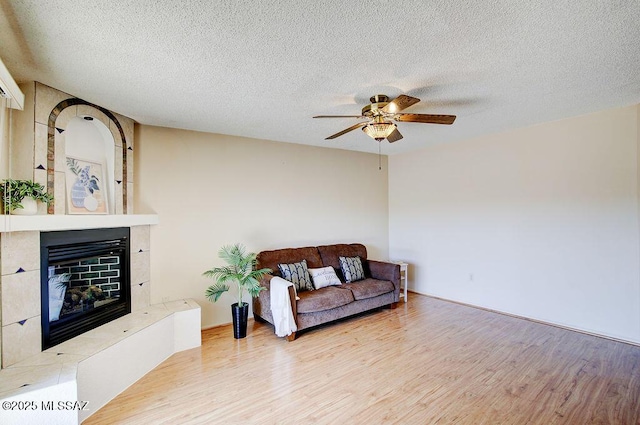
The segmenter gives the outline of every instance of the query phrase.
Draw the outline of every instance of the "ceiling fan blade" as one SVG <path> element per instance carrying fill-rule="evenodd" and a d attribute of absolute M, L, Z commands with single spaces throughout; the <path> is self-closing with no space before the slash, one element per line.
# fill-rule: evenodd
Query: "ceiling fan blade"
<path fill-rule="evenodd" d="M 405 109 L 406 108 L 420 102 L 420 99 L 406 95 L 401 95 L 386 105 L 382 110 L 383 112 L 388 113 L 395 113 Z"/>
<path fill-rule="evenodd" d="M 366 122 L 362 122 L 357 124 L 356 124 L 342 131 L 325 138 L 325 140 L 333 139 L 343 135 L 358 128 L 362 127 L 368 123 Z"/>
<path fill-rule="evenodd" d="M 456 117 L 455 115 L 442 115 L 420 114 L 398 114 L 394 119 L 400 122 L 413 122 L 422 123 L 443 124 L 450 125 L 455 121 Z"/>
<path fill-rule="evenodd" d="M 363 116 L 359 115 L 322 115 L 318 116 L 314 116 L 313 118 L 364 118 Z"/>
<path fill-rule="evenodd" d="M 399 132 L 397 128 L 387 137 L 388 142 L 391 143 L 395 142 L 403 138 L 402 134 Z"/>

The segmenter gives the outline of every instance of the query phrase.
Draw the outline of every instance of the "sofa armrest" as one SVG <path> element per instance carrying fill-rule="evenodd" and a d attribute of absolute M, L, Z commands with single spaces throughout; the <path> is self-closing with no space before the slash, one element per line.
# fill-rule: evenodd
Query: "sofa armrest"
<path fill-rule="evenodd" d="M 288 287 L 289 295 L 289 297 L 291 305 L 292 312 L 296 325 L 298 324 L 297 313 L 297 300 L 298 300 L 295 287 L 292 285 Z"/>
<path fill-rule="evenodd" d="M 367 260 L 368 267 L 372 278 L 382 280 L 386 280 L 390 281 L 394 284 L 395 290 L 399 297 L 400 285 L 400 267 L 398 264 L 379 261 L 373 260 Z"/>
<path fill-rule="evenodd" d="M 261 291 L 261 293 L 270 291 L 270 282 L 271 280 L 274 276 L 270 274 L 266 274 L 261 278 L 260 282 L 260 286 L 264 287 L 266 291 Z"/>
<path fill-rule="evenodd" d="M 266 289 L 261 291 L 257 297 L 253 299 L 253 309 L 254 315 L 257 315 L 272 324 L 273 320 L 271 312 L 270 289 L 270 282 L 274 275 L 266 274 L 260 281 L 260 285 Z M 289 296 L 291 303 L 292 312 L 297 325 L 297 302 L 294 285 L 289 287 Z"/>
<path fill-rule="evenodd" d="M 257 316 L 271 323 L 273 321 L 270 309 L 270 281 L 273 276 L 268 274 L 264 275 L 260 281 L 260 286 L 266 289 L 260 291 L 257 297 L 253 298 L 253 311 L 254 317 Z"/>

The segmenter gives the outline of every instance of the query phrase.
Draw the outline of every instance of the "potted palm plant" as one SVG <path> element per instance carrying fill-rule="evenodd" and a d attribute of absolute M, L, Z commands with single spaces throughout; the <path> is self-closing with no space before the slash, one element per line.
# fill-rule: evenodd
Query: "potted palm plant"
<path fill-rule="evenodd" d="M 272 270 L 267 268 L 257 269 L 256 253 L 246 253 L 245 247 L 240 244 L 223 246 L 219 251 L 218 257 L 226 261 L 227 265 L 223 267 L 215 267 L 202 274 L 213 279 L 217 282 L 208 287 L 205 292 L 206 297 L 212 302 L 216 302 L 222 294 L 230 289 L 229 284 L 235 283 L 237 290 L 237 303 L 232 304 L 234 338 L 238 339 L 246 337 L 249 304 L 243 301 L 243 294 L 245 290 L 253 297 L 257 297 L 264 288 L 260 286 L 260 279 Z"/>
<path fill-rule="evenodd" d="M 5 179 L 0 184 L 0 193 L 2 197 L 3 213 L 8 213 L 20 215 L 32 215 L 37 213 L 37 200 L 49 204 L 54 198 L 46 192 L 46 188 L 42 185 L 29 180 L 21 180 Z"/>

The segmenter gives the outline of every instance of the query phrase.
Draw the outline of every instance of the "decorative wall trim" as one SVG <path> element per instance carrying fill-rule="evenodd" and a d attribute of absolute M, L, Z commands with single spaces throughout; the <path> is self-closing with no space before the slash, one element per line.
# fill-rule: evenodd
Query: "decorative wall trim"
<path fill-rule="evenodd" d="M 127 143 L 124 131 L 119 121 L 111 111 L 99 106 L 78 98 L 69 98 L 57 104 L 53 109 L 49 115 L 48 122 L 47 149 L 47 192 L 52 196 L 54 195 L 55 179 L 55 133 L 56 129 L 55 124 L 56 120 L 63 110 L 71 106 L 84 105 L 94 108 L 103 113 L 114 123 L 120 135 L 122 144 L 122 184 L 122 196 L 123 214 L 127 214 L 127 194 L 128 190 L 126 182 L 128 181 L 127 176 L 127 151 L 131 149 Z M 48 205 L 47 214 L 55 214 L 55 200 Z"/>

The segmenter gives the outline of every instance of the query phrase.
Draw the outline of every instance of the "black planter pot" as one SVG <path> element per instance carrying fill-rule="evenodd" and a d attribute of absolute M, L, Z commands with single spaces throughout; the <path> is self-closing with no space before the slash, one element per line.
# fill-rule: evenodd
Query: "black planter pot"
<path fill-rule="evenodd" d="M 246 338 L 247 329 L 248 313 L 249 307 L 248 303 L 244 303 L 243 306 L 238 306 L 238 302 L 231 305 L 232 312 L 234 337 L 236 339 Z"/>

